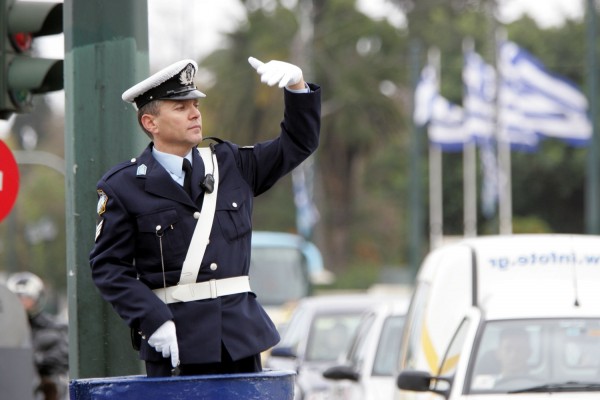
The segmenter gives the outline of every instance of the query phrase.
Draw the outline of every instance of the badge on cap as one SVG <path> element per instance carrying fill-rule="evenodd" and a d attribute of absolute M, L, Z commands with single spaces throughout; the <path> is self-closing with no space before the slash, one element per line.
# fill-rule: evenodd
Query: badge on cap
<path fill-rule="evenodd" d="M 99 198 L 97 205 L 97 213 L 100 217 L 106 210 L 106 204 L 107 206 L 108 196 L 102 191 L 104 190 L 99 189 L 97 191 Z"/>
<path fill-rule="evenodd" d="M 122 95 L 123 100 L 130 103 L 134 103 L 137 109 L 141 108 L 146 104 L 154 100 L 166 99 L 173 100 L 187 100 L 205 97 L 205 94 L 199 91 L 194 84 L 193 80 L 198 68 L 197 63 L 189 58 L 175 63 L 159 71 L 148 78 L 126 90 Z"/>
<path fill-rule="evenodd" d="M 190 85 L 193 83 L 193 79 L 195 74 L 195 71 L 194 66 L 190 63 L 183 69 L 180 75 L 179 79 L 181 84 L 184 85 Z"/>

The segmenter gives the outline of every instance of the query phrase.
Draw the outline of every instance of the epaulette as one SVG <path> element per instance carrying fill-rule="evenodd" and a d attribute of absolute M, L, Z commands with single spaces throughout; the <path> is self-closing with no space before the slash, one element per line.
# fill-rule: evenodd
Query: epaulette
<path fill-rule="evenodd" d="M 102 179 L 106 180 L 118 172 L 128 167 L 136 166 L 137 164 L 137 159 L 135 158 L 130 159 L 132 160 L 122 162 L 116 165 L 109 170 L 105 173 Z"/>

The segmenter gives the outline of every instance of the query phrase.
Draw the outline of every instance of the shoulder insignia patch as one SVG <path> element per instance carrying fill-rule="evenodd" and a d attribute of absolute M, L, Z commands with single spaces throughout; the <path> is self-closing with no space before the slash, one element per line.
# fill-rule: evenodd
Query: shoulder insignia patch
<path fill-rule="evenodd" d="M 98 216 L 100 216 L 106 211 L 106 207 L 108 199 L 108 197 L 103 190 L 99 189 L 97 191 L 99 198 L 97 205 L 97 212 Z"/>
<path fill-rule="evenodd" d="M 136 174 L 138 176 L 145 176 L 147 171 L 147 168 L 145 164 L 142 164 L 138 166 Z"/>

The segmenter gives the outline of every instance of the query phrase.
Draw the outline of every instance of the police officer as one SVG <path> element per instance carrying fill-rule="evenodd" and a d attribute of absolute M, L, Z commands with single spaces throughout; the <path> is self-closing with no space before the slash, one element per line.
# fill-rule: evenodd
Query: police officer
<path fill-rule="evenodd" d="M 292 64 L 275 60 L 265 63 L 251 57 L 248 61 L 267 85 L 283 87 L 285 111 L 278 138 L 242 148 L 228 141 L 211 140 L 209 147 L 197 148 L 203 138 L 199 99 L 206 96 L 193 85 L 197 64 L 192 60 L 182 60 L 167 67 L 124 92 L 122 99 L 133 104 L 138 111 L 138 122 L 151 141 L 142 154 L 109 170 L 97 184 L 98 199 L 95 244 L 90 255 L 93 280 L 103 296 L 132 329 L 148 376 L 170 376 L 176 366 L 181 375 L 219 373 L 259 372 L 262 368 L 259 354 L 279 342 L 277 330 L 252 292 L 248 276 L 249 271 L 253 200 L 307 158 L 318 146 L 320 123 L 320 89 L 317 85 L 305 83 L 301 69 Z"/>

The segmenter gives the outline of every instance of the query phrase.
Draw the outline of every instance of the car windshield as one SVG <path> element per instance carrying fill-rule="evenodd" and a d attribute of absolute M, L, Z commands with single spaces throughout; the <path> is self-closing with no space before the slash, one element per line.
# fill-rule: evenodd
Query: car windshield
<path fill-rule="evenodd" d="M 581 391 L 600 390 L 600 319 L 538 319 L 530 320 L 497 321 L 485 323 L 474 353 L 476 357 L 467 381 L 467 394 L 483 393 L 538 392 Z"/>
<path fill-rule="evenodd" d="M 361 318 L 361 310 L 353 313 L 322 314 L 315 317 L 312 324 L 307 345 L 305 361 L 337 361 L 341 354 L 345 352 L 355 334 Z"/>
<path fill-rule="evenodd" d="M 276 248 L 278 247 L 264 248 L 257 247 L 252 249 L 250 271 L 249 273 L 252 291 L 256 293 L 261 304 L 267 306 L 278 306 L 305 297 L 310 291 L 310 285 L 304 261 L 301 252 L 295 248 Z"/>
<path fill-rule="evenodd" d="M 383 325 L 374 361 L 372 374 L 378 376 L 392 376 L 396 370 L 396 364 L 399 356 L 400 342 L 398 339 L 402 333 L 402 331 L 404 324 L 404 316 L 391 316 L 386 319 Z"/>

